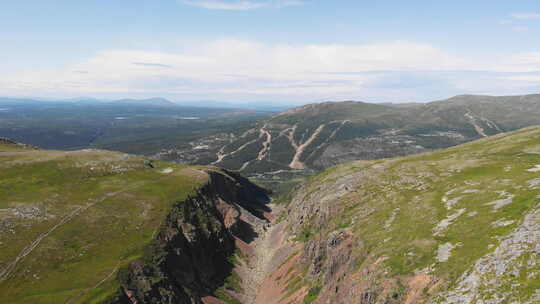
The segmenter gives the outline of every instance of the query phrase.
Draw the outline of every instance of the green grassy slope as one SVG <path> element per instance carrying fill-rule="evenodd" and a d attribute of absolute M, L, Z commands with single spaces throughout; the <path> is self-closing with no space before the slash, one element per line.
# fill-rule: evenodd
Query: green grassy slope
<path fill-rule="evenodd" d="M 152 165 L 144 158 L 113 152 L 93 150 L 67 152 L 36 150 L 3 142 L 0 146 L 0 303 L 97 303 L 118 290 L 116 279 L 117 271 L 142 255 L 145 247 L 153 238 L 173 203 L 181 201 L 207 180 L 207 176 L 196 169 L 177 165 L 157 162 Z"/>
<path fill-rule="evenodd" d="M 395 294 L 402 302 L 414 291 L 413 280 L 424 274 L 426 283 L 422 285 L 418 303 L 529 303 L 540 290 L 540 267 L 537 245 L 540 234 L 540 127 L 532 127 L 518 131 L 499 135 L 440 151 L 401 158 L 350 163 L 331 168 L 311 178 L 297 194 L 292 203 L 291 227 L 298 235 L 297 239 L 306 241 L 306 248 L 313 248 L 317 244 L 326 244 L 337 230 L 344 229 L 359 245 L 351 249 L 351 260 L 355 263 L 354 269 L 348 269 L 351 280 L 374 289 L 382 299 L 395 289 L 379 290 L 385 286 L 403 286 L 408 292 Z M 322 271 L 316 277 L 324 278 L 329 288 L 333 287 L 330 277 L 340 271 L 332 268 L 332 251 L 324 254 Z M 328 289 L 321 292 L 322 298 L 329 299 L 337 293 Z M 369 285 L 370 276 L 376 283 Z M 314 264 L 305 266 L 313 270 Z M 293 223 L 304 222 L 299 227 Z"/>

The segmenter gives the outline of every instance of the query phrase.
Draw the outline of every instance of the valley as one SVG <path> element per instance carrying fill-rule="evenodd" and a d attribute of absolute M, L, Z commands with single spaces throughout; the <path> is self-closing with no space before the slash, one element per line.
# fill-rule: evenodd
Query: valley
<path fill-rule="evenodd" d="M 537 167 L 540 163 L 540 127 L 530 127 L 437 151 L 390 159 L 356 161 L 332 167 L 306 179 L 291 191 L 288 200 L 270 201 L 269 193 L 236 173 L 210 166 L 185 166 L 122 153 L 98 150 L 62 151 L 43 150 L 5 140 L 0 144 L 1 212 L 0 300 L 12 303 L 162 303 L 357 303 L 536 303 L 540 294 L 540 269 L 538 264 L 540 183 Z M 267 133 L 261 130 L 256 136 L 268 139 Z"/>
<path fill-rule="evenodd" d="M 0 13 L 1 68 L 0 91 L 0 304 L 540 304 L 540 44 L 540 7 L 537 0 L 493 1 L 156 0 L 152 1 L 3 1 Z"/>
<path fill-rule="evenodd" d="M 88 148 L 97 148 L 143 155 L 150 155 L 171 147 L 186 147 L 185 143 L 223 131 L 233 130 L 245 123 L 251 122 L 272 112 L 249 109 L 225 108 L 210 108 L 190 106 L 184 106 L 159 98 L 140 100 L 127 99 L 111 101 L 88 100 L 58 101 L 47 101 L 27 99 L 0 98 L 0 136 L 48 149 L 57 149 L 72 150 Z"/>

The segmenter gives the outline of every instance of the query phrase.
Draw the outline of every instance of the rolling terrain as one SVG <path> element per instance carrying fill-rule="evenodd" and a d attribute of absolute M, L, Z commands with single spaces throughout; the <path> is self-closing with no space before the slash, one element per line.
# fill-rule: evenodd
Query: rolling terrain
<path fill-rule="evenodd" d="M 354 102 L 326 103 L 295 108 L 230 132 L 225 139 L 219 133 L 188 144 L 199 158 L 207 156 L 206 165 L 184 165 L 130 154 L 92 149 L 66 151 L 46 150 L 0 138 L 0 303 L 90 303 L 123 304 L 157 303 L 236 304 L 380 303 L 497 304 L 508 303 L 531 304 L 540 302 L 540 126 L 505 132 L 535 123 L 538 118 L 538 95 L 518 97 L 459 96 L 449 100 L 422 105 L 378 105 Z M 237 173 L 211 165 L 233 167 L 234 159 L 243 157 L 238 170 L 257 177 L 266 174 L 286 178 L 320 170 L 271 203 L 267 192 Z M 271 167 L 277 149 L 283 153 L 281 168 Z M 326 155 L 331 147 L 344 146 L 351 148 Z M 345 151 L 354 159 L 366 159 L 330 166 L 346 160 Z M 214 157 L 211 145 L 221 144 Z M 317 155 L 316 161 L 304 155 Z"/>
<path fill-rule="evenodd" d="M 43 150 L 5 140 L 0 141 L 0 301 L 4 303 L 105 303 L 110 304 L 171 303 L 224 304 L 389 303 L 491 304 L 506 303 L 534 304 L 540 301 L 540 127 L 531 127 L 501 134 L 446 149 L 404 157 L 354 162 L 334 166 L 308 178 L 289 193 L 290 199 L 268 203 L 267 193 L 236 173 L 209 166 L 184 166 L 121 153 L 98 150 L 62 151 Z"/>
<path fill-rule="evenodd" d="M 540 123 L 540 95 L 501 97 L 462 95 L 445 100 L 421 104 L 390 105 L 355 102 L 329 102 L 298 107 L 260 120 L 256 124 L 240 126 L 233 132 L 221 132 L 192 141 L 186 148 L 165 149 L 155 156 L 159 159 L 191 164 L 211 164 L 239 171 L 248 176 L 256 178 L 286 180 L 297 175 L 315 172 L 334 165 L 356 160 L 368 160 L 407 155 L 444 148 L 492 135 L 510 131 Z"/>

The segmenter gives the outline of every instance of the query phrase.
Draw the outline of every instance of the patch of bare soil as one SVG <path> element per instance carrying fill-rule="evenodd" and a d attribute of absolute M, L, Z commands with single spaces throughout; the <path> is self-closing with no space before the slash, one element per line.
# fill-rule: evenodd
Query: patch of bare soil
<path fill-rule="evenodd" d="M 418 274 L 413 277 L 409 282 L 409 291 L 405 300 L 404 304 L 412 304 L 416 303 L 420 299 L 425 288 L 428 287 L 433 280 L 432 276 L 425 274 Z"/>

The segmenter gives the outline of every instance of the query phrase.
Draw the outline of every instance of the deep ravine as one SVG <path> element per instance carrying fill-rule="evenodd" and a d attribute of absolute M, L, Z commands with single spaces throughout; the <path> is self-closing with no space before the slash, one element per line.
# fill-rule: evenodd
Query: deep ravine
<path fill-rule="evenodd" d="M 279 248 L 275 242 L 276 240 L 274 236 L 279 226 L 272 221 L 265 225 L 263 231 L 251 244 L 253 248 L 253 256 L 250 258 L 248 268 L 243 279 L 244 286 L 243 287 L 246 294 L 245 304 L 253 304 L 257 303 L 257 296 L 258 298 L 260 288 L 265 279 L 272 272 L 272 260 Z M 277 213 L 277 206 L 273 204 L 269 206 L 273 211 L 273 213 Z"/>

